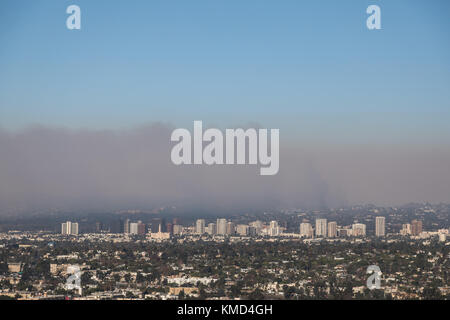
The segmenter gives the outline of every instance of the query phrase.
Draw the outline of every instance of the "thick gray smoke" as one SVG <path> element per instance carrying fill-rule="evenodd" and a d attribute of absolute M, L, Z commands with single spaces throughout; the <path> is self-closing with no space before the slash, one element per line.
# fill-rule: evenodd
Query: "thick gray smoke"
<path fill-rule="evenodd" d="M 121 131 L 107 131 L 73 130 L 38 127 L 15 133 L 0 131 L 0 213 L 14 209 L 27 210 L 56 208 L 67 210 L 99 210 L 133 208 L 148 209 L 172 205 L 191 209 L 214 210 L 236 210 L 305 207 L 331 207 L 356 203 L 395 204 L 413 201 L 448 201 L 450 193 L 450 154 L 449 150 L 412 150 L 389 148 L 370 149 L 365 147 L 324 147 L 298 146 L 280 138 L 280 170 L 277 176 L 260 176 L 258 166 L 223 165 L 219 166 L 174 166 L 170 158 L 171 147 L 170 134 L 174 128 L 164 124 L 155 124 L 134 129 Z"/>

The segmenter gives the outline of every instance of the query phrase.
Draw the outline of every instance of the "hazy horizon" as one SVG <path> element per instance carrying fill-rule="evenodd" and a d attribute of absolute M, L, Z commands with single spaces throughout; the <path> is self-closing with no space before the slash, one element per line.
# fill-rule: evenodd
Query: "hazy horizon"
<path fill-rule="evenodd" d="M 73 1 L 5 0 L 0 6 L 0 214 L 9 208 L 63 208 L 81 210 L 175 205 L 193 208 L 235 210 L 288 207 L 333 207 L 352 204 L 400 205 L 411 202 L 450 202 L 450 26 L 448 1 L 427 2 L 414 0 L 376 1 L 382 13 L 381 30 L 368 30 L 366 23 L 369 0 L 280 1 L 132 1 L 77 1 L 81 11 L 81 30 L 68 30 L 66 9 Z M 257 166 L 174 166 L 170 159 L 170 132 L 175 128 L 192 129 L 193 120 L 202 120 L 206 126 L 216 128 L 257 127 L 280 130 L 280 171 L 275 177 L 260 177 Z"/>
<path fill-rule="evenodd" d="M 170 160 L 170 149 L 175 144 L 170 142 L 170 135 L 175 126 L 167 124 L 156 123 L 124 130 L 98 130 L 53 128 L 38 126 L 17 132 L 0 131 L 0 148 L 3 152 L 0 164 L 0 210 L 6 210 L 13 207 L 46 209 L 57 208 L 69 210 L 110 210 L 120 208 L 150 208 L 173 205 L 190 209 L 254 210 L 301 207 L 308 208 L 321 208 L 363 204 L 388 205 L 400 205 L 412 202 L 448 202 L 450 191 L 450 148 L 432 146 L 416 148 L 410 146 L 340 145 L 294 144 L 281 133 L 280 148 L 280 172 L 274 176 L 259 176 L 257 166 L 245 165 L 223 166 L 174 166 Z"/>

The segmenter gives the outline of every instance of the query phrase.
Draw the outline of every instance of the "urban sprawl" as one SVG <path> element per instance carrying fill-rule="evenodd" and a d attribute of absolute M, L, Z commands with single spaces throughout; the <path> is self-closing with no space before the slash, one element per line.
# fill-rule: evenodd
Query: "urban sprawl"
<path fill-rule="evenodd" d="M 411 204 L 397 209 L 367 206 L 322 210 L 283 210 L 271 212 L 241 214 L 225 218 L 210 216 L 177 216 L 177 212 L 128 210 L 102 215 L 71 216 L 76 219 L 54 222 L 63 219 L 63 215 L 55 214 L 48 218 L 54 227 L 46 228 L 35 222 L 27 226 L 26 219 L 10 218 L 0 222 L 0 298 L 5 299 L 430 299 L 448 299 L 450 295 L 450 252 L 449 219 L 450 205 Z M 379 288 L 367 288 L 368 267 L 376 265 L 381 271 L 381 284 Z M 79 288 L 68 287 L 68 278 L 75 275 L 73 270 L 79 270 Z"/>

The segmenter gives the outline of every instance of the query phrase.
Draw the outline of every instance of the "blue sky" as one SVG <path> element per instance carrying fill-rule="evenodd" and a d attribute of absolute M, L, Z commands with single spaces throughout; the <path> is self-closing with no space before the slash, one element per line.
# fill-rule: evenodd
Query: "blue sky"
<path fill-rule="evenodd" d="M 169 122 L 179 126 L 192 126 L 192 120 L 202 120 L 208 124 L 223 127 L 256 122 L 267 128 L 277 128 L 293 134 L 296 139 L 348 143 L 408 143 L 441 144 L 450 142 L 450 1 L 382 1 L 378 0 L 306 1 L 206 0 L 176 1 L 49 1 L 2 0 L 0 7 L 0 129 L 17 130 L 35 124 L 63 127 L 103 129 L 127 128 L 155 121 Z M 380 4 L 382 16 L 382 30 L 369 31 L 366 27 L 366 7 L 371 4 Z M 66 7 L 72 4 L 80 5 L 82 14 L 82 30 L 66 30 Z"/>

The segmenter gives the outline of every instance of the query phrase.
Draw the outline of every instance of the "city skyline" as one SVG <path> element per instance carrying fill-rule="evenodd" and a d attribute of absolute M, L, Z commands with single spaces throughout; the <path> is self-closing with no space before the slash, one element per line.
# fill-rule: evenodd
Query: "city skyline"
<path fill-rule="evenodd" d="M 0 298 L 5 299 L 32 300 L 183 300 L 187 299 L 216 300 L 255 299 L 259 300 L 350 299 L 402 300 L 449 299 L 448 273 L 450 231 L 448 219 L 449 205 L 422 204 L 399 208 L 368 206 L 319 211 L 290 210 L 220 217 L 196 215 L 181 217 L 175 212 L 163 216 L 159 213 L 144 213 L 134 210 L 97 216 L 87 215 L 67 219 L 54 213 L 43 221 L 46 225 L 41 228 L 35 218 L 0 221 L 0 272 Z M 371 288 L 369 269 L 380 270 L 379 284 Z M 77 273 L 82 276 L 76 286 L 67 286 L 68 279 L 73 279 Z"/>
<path fill-rule="evenodd" d="M 101 318 L 126 304 L 105 301 L 134 300 L 130 314 L 163 312 L 165 318 L 281 318 L 281 311 L 291 315 L 307 313 L 307 300 L 354 300 L 345 311 L 357 306 L 369 309 L 368 300 L 450 300 L 450 0 L 282 0 L 132 0 L 2 0 L 0 10 L 0 300 L 95 300 Z M 334 318 L 341 310 L 314 301 L 312 312 L 328 310 Z M 412 305 L 393 302 L 405 317 L 416 312 Z"/>

